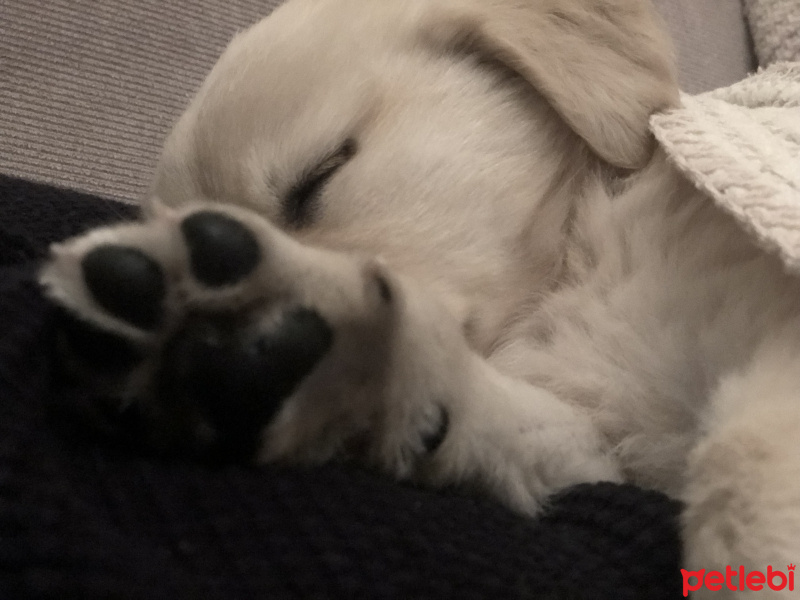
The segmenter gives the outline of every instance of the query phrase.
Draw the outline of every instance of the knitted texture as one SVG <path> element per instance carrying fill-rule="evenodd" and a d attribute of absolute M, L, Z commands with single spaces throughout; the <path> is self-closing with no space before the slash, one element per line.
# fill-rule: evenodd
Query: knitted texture
<path fill-rule="evenodd" d="M 132 207 L 0 176 L 0 525 L 0 598 L 91 599 L 95 598 L 160 599 L 318 598 L 323 599 L 497 598 L 654 600 L 680 597 L 679 546 L 676 519 L 680 507 L 662 495 L 630 486 L 607 484 L 576 486 L 556 498 L 538 521 L 517 516 L 484 497 L 458 490 L 433 491 L 396 483 L 380 475 L 341 465 L 312 469 L 234 466 L 218 468 L 146 458 L 127 446 L 80 434 L 55 408 L 84 400 L 79 391 L 57 388 L 49 355 L 49 310 L 33 279 L 35 264 L 51 241 L 78 233 L 89 225 L 134 216 Z"/>
<path fill-rule="evenodd" d="M 800 273 L 800 63 L 779 63 L 730 87 L 697 96 L 682 96 L 682 108 L 651 117 L 651 126 L 658 140 L 678 168 L 721 207 L 732 214 L 768 250 L 777 253 L 791 270 Z"/>
<path fill-rule="evenodd" d="M 759 63 L 763 68 L 778 61 L 800 61 L 800 2 L 796 0 L 744 0 L 744 6 Z"/>

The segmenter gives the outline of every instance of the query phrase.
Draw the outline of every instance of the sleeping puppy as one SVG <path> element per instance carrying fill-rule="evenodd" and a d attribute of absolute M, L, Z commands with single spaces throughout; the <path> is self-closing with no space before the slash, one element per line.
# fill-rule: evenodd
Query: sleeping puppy
<path fill-rule="evenodd" d="M 149 442 L 166 451 L 243 460 L 316 463 L 339 457 L 357 458 L 395 475 L 433 484 L 475 483 L 518 511 L 534 515 L 551 493 L 578 482 L 626 480 L 677 495 L 687 502 L 684 524 L 688 568 L 764 568 L 800 560 L 800 301 L 800 282 L 784 274 L 778 259 L 760 252 L 737 225 L 684 180 L 654 147 L 648 131 L 649 114 L 677 105 L 678 95 L 669 44 L 644 0 L 392 0 L 293 0 L 233 40 L 167 139 L 143 222 L 103 228 L 56 246 L 40 277 L 50 299 L 64 310 L 59 343 L 66 370 L 119 410 L 134 409 L 142 415 Z"/>

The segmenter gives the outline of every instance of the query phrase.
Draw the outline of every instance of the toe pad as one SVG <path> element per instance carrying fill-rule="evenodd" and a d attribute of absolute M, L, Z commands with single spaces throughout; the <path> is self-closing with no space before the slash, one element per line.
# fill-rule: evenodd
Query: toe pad
<path fill-rule="evenodd" d="M 162 304 L 165 294 L 165 284 L 163 274 L 159 265 L 140 250 L 124 246 L 102 245 L 91 250 L 82 260 L 82 270 L 87 285 L 98 304 L 118 318 L 145 329 L 152 329 L 159 324 L 162 311 Z"/>
<path fill-rule="evenodd" d="M 218 287 L 236 284 L 254 270 L 260 259 L 260 248 L 252 233 L 238 221 L 221 213 L 210 211 L 202 211 L 194 214 L 186 218 L 180 226 L 190 251 L 192 273 L 197 280 L 209 287 Z"/>

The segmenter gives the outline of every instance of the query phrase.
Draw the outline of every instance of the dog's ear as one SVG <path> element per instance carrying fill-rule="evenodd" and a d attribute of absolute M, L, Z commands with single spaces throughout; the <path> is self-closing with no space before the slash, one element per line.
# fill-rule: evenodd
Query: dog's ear
<path fill-rule="evenodd" d="M 451 0 L 434 9 L 423 31 L 434 43 L 476 53 L 492 61 L 498 61 L 521 76 L 543 95 L 571 128 L 603 159 L 616 167 L 637 168 L 646 163 L 652 151 L 653 141 L 648 128 L 649 116 L 655 112 L 678 104 L 678 91 L 671 45 L 649 0 Z"/>

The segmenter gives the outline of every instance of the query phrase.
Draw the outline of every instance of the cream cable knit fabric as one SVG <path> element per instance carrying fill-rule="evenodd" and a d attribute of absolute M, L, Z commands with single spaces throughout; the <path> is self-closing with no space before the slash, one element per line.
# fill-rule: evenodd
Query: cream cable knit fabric
<path fill-rule="evenodd" d="M 657 139 L 680 170 L 721 207 L 730 213 L 769 250 L 779 254 L 790 269 L 800 274 L 800 62 L 780 62 L 732 86 L 696 96 L 682 95 L 682 108 L 651 117 L 651 127 Z M 765 66 L 777 60 L 800 61 L 800 0 L 744 0 L 745 7 L 760 64 Z"/>
<path fill-rule="evenodd" d="M 651 118 L 651 127 L 657 139 L 680 170 L 721 207 L 735 216 L 767 249 L 778 253 L 790 269 L 800 274 L 800 63 L 779 63 L 732 86 L 697 96 L 682 96 L 683 107 Z"/>
<path fill-rule="evenodd" d="M 745 0 L 744 4 L 751 31 L 756 52 L 761 66 L 765 66 L 778 61 L 800 61 L 800 0 Z"/>

